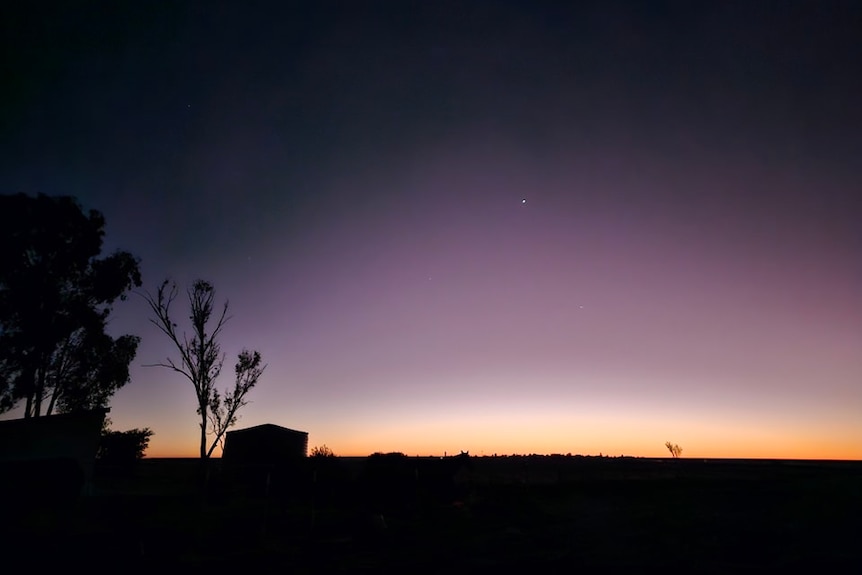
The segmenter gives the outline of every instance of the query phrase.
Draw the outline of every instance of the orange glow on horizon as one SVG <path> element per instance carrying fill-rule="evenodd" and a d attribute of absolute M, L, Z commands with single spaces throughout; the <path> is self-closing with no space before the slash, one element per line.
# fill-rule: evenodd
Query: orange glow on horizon
<path fill-rule="evenodd" d="M 326 444 L 338 456 L 362 457 L 377 452 L 399 452 L 412 456 L 439 456 L 467 451 L 472 455 L 557 454 L 650 457 L 667 458 L 666 440 L 682 446 L 682 458 L 862 460 L 862 426 L 850 405 L 828 411 L 813 404 L 802 408 L 750 401 L 743 405 L 726 407 L 710 400 L 683 406 L 642 397 L 594 397 L 589 403 L 561 393 L 552 401 L 523 392 L 514 397 L 495 400 L 433 403 L 433 398 L 413 403 L 399 401 L 399 409 L 382 407 L 375 401 L 354 404 L 351 409 L 307 410 L 292 416 L 270 406 L 255 403 L 236 428 L 272 423 L 309 433 L 308 449 Z M 165 419 L 162 426 L 152 426 L 155 432 L 146 455 L 153 457 L 197 457 L 199 449 L 192 424 Z M 216 448 L 214 456 L 219 457 L 222 449 Z"/>
<path fill-rule="evenodd" d="M 407 437 L 398 440 L 371 435 L 345 441 L 309 441 L 309 451 L 313 446 L 326 444 L 337 456 L 352 457 L 364 457 L 376 452 L 401 452 L 409 456 L 438 456 L 457 454 L 462 450 L 467 451 L 473 456 L 552 454 L 624 456 L 653 458 L 666 458 L 670 456 L 664 445 L 664 441 L 672 441 L 683 447 L 682 458 L 725 459 L 852 460 L 862 460 L 862 446 L 849 438 L 843 441 L 826 441 L 821 437 L 800 437 L 784 440 L 764 438 L 760 441 L 751 441 L 746 437 L 727 438 L 723 441 L 686 442 L 679 438 L 661 436 L 647 440 L 636 437 L 619 437 L 604 441 L 563 443 L 550 441 L 497 443 L 493 442 L 470 444 L 456 441 L 435 443 L 434 439 Z M 152 458 L 198 458 L 199 451 L 193 442 L 160 443 L 147 449 L 146 456 Z M 214 459 L 222 455 L 218 447 L 213 454 Z"/>

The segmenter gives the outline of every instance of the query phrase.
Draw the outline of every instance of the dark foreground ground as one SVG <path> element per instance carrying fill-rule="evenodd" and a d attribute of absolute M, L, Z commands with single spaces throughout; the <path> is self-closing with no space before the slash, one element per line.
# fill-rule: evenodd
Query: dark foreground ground
<path fill-rule="evenodd" d="M 88 497 L 52 500 L 48 481 L 40 498 L 7 492 L 0 543 L 6 565 L 21 563 L 39 571 L 84 567 L 89 572 L 150 572 L 180 568 L 182 573 L 534 573 L 619 572 L 762 573 L 802 569 L 826 573 L 862 573 L 862 462 L 831 462 L 659 460 L 621 458 L 511 457 L 507 458 L 472 458 L 467 466 L 454 471 L 454 482 L 428 468 L 396 466 L 370 472 L 362 459 L 333 459 L 316 466 L 309 461 L 300 471 L 226 470 L 214 464 L 205 496 L 200 495 L 197 463 L 190 460 L 143 460 L 131 469 L 98 468 Z"/>

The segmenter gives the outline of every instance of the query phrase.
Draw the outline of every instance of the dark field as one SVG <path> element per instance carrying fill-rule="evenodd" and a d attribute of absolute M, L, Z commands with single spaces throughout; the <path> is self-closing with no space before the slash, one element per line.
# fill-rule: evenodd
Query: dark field
<path fill-rule="evenodd" d="M 37 487 L 40 498 L 7 492 L 2 537 L 4 557 L 29 558 L 33 565 L 121 572 L 149 572 L 181 566 L 182 572 L 317 573 L 471 573 L 533 570 L 537 573 L 634 572 L 756 573 L 785 571 L 799 567 L 818 572 L 862 572 L 862 462 L 822 462 L 738 460 L 670 460 L 576 457 L 470 458 L 467 464 L 413 457 L 373 463 L 359 457 L 304 461 L 302 469 L 226 468 L 214 460 L 204 496 L 200 494 L 201 475 L 196 460 L 144 460 L 130 468 L 97 468 L 90 495 L 76 499 L 52 497 L 50 480 Z"/>

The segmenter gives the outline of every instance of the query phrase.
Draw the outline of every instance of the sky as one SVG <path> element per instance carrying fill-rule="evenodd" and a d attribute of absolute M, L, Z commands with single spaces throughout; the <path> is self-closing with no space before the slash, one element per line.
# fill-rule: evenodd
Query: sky
<path fill-rule="evenodd" d="M 309 432 L 309 446 L 327 444 L 338 456 L 397 450 L 411 455 L 553 453 L 664 456 L 670 440 L 691 457 L 862 459 L 862 67 L 862 5 L 855 2 L 540 2 L 443 0 L 386 2 L 52 3 L 1 8 L 4 86 L 0 108 L 0 191 L 70 195 L 106 217 L 105 254 L 119 248 L 140 257 L 145 291 L 171 277 L 183 290 L 199 277 L 215 284 L 217 302 L 229 300 L 231 317 L 220 339 L 226 367 L 218 386 L 231 386 L 234 360 L 243 347 L 260 351 L 267 367 L 236 427 L 272 423 Z M 138 293 L 116 306 L 109 330 L 142 337 L 130 380 L 111 402 L 113 429 L 150 427 L 150 457 L 195 456 L 199 441 L 194 391 L 180 375 L 152 365 L 178 356 Z"/>

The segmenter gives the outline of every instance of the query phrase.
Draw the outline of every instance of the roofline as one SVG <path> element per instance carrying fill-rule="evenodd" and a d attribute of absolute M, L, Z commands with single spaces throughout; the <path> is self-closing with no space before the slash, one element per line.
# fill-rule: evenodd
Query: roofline
<path fill-rule="evenodd" d="M 254 430 L 269 429 L 278 429 L 279 431 L 288 432 L 295 434 L 300 434 L 308 436 L 308 432 L 293 429 L 285 427 L 270 423 L 266 423 L 258 425 L 245 428 L 228 431 L 227 430 L 227 434 L 232 434 L 250 431 Z"/>

